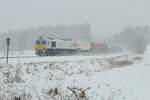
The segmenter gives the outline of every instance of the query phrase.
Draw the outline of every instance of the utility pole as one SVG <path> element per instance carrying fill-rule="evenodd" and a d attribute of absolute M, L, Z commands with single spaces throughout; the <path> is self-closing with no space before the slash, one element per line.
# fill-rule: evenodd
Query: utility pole
<path fill-rule="evenodd" d="M 7 44 L 7 58 L 6 62 L 8 65 L 8 59 L 9 51 L 10 39 L 11 38 L 7 38 L 6 40 Z"/>

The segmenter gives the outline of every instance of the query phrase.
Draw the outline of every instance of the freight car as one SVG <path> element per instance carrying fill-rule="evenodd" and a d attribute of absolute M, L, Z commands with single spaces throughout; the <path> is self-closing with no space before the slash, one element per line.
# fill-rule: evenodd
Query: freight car
<path fill-rule="evenodd" d="M 88 53 L 97 52 L 101 52 L 102 49 L 104 49 L 105 45 L 91 42 L 85 41 L 74 40 L 68 39 L 59 39 L 49 38 L 45 38 L 41 36 L 36 40 L 35 49 L 36 56 L 37 55 L 42 56 L 48 56 L 61 55 L 59 54 L 63 55 L 76 54 L 81 52 L 82 53 Z"/>
<path fill-rule="evenodd" d="M 97 43 L 91 42 L 91 52 L 94 53 L 102 53 L 107 51 L 108 49 L 107 44 L 101 43 Z"/>

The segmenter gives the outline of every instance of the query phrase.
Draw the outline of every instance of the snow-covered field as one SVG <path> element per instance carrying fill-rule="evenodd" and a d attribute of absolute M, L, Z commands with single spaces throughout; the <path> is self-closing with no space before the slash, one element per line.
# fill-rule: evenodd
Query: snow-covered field
<path fill-rule="evenodd" d="M 150 98 L 149 91 L 150 93 L 150 59 L 150 47 L 148 47 L 144 55 L 118 54 L 105 55 L 97 56 L 80 56 L 54 57 L 20 58 L 18 59 L 14 58 L 10 58 L 10 65 L 4 64 L 5 60 L 1 58 L 0 71 L 0 100 L 13 100 L 13 98 L 21 97 L 21 100 L 149 100 Z M 85 98 L 80 96 L 81 92 L 83 92 L 85 88 L 89 88 L 85 93 Z M 76 97 L 67 87 L 73 88 L 78 96 Z M 56 91 L 56 90 L 58 90 L 58 95 Z M 80 99 L 75 99 L 78 97 Z"/>

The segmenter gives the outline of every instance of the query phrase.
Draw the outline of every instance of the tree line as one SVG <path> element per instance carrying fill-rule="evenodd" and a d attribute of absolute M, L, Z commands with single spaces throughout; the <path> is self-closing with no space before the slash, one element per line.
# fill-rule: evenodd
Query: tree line
<path fill-rule="evenodd" d="M 6 38 L 9 37 L 10 37 L 11 41 L 10 50 L 15 50 L 13 51 L 20 50 L 32 50 L 34 49 L 35 41 L 39 36 L 44 35 L 44 36 L 47 35 L 52 38 L 70 39 L 79 40 L 91 40 L 92 38 L 91 32 L 91 28 L 89 23 L 84 23 L 86 24 L 76 24 L 68 25 L 64 24 L 54 25 L 48 25 L 42 26 L 35 28 L 30 28 L 26 30 L 9 31 L 4 33 L 1 33 L 0 36 L 0 51 L 5 51 L 6 49 Z"/>
<path fill-rule="evenodd" d="M 117 45 L 123 48 L 136 53 L 142 53 L 144 52 L 146 47 L 150 42 L 150 27 L 146 25 L 144 26 L 131 26 L 131 25 L 127 27 L 118 34 L 113 36 L 111 39 L 111 41 L 112 43 Z"/>

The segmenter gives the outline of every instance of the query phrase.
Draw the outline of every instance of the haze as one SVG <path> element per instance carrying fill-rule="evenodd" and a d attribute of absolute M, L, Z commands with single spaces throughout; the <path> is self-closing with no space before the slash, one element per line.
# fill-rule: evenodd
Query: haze
<path fill-rule="evenodd" d="M 31 27 L 37 27 L 41 25 L 56 24 L 77 24 L 89 22 L 91 24 L 92 30 L 92 34 L 96 37 L 107 37 L 111 36 L 116 33 L 117 33 L 129 25 L 149 25 L 150 23 L 150 12 L 149 14 L 150 7 L 149 5 L 150 1 L 148 0 L 0 0 L 0 32 L 5 32 L 11 30 L 25 29 Z"/>

